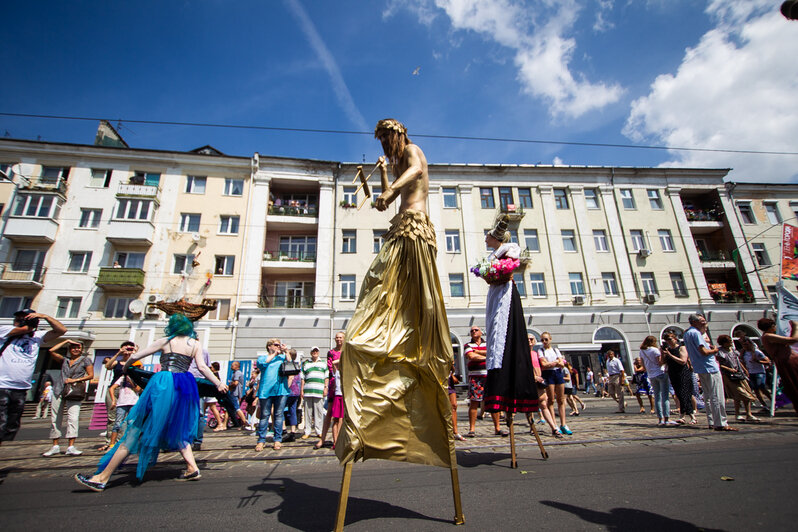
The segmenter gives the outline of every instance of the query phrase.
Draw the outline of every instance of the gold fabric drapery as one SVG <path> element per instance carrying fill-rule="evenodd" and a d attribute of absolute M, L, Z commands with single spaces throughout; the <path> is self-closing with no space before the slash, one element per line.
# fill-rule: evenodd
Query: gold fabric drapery
<path fill-rule="evenodd" d="M 355 312 L 347 328 L 341 361 L 341 372 L 345 411 L 343 427 L 336 444 L 336 453 L 341 463 L 359 459 L 377 458 L 448 467 L 455 463 L 452 423 L 447 381 L 453 359 L 452 344 L 435 261 L 436 254 L 435 233 L 427 215 L 421 211 L 406 210 L 393 218 L 383 246 L 364 278 Z"/>

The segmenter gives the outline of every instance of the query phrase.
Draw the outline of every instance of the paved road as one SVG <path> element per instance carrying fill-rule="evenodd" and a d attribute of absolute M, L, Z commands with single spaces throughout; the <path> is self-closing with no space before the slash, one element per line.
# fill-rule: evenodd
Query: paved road
<path fill-rule="evenodd" d="M 722 434 L 698 428 L 656 429 L 650 415 L 613 415 L 610 403 L 590 398 L 588 411 L 570 424 L 575 436 L 561 442 L 545 437 L 551 458 L 544 462 L 528 436 L 519 432 L 519 469 L 510 469 L 508 440 L 492 436 L 489 422 L 479 423 L 479 437 L 457 445 L 466 526 L 459 529 L 489 529 L 502 530 L 556 527 L 568 530 L 632 530 L 642 528 L 658 530 L 782 530 L 793 529 L 798 510 L 795 504 L 798 419 L 785 413 L 769 424 L 743 426 L 739 434 Z M 46 527 L 52 530 L 77 530 L 87 526 L 121 530 L 235 527 L 266 529 L 329 530 L 333 522 L 342 471 L 329 450 L 313 452 L 307 442 L 286 445 L 279 454 L 272 451 L 257 454 L 252 451 L 253 438 L 230 432 L 208 435 L 208 450 L 198 453 L 204 479 L 195 483 L 175 483 L 180 467 L 176 454 L 167 454 L 142 485 L 133 485 L 131 472 L 115 476 L 110 489 L 100 495 L 82 490 L 70 478 L 75 471 L 89 471 L 98 454 L 76 458 L 30 458 L 47 445 L 29 438 L 40 434 L 45 426 L 28 423 L 18 441 L 0 447 L 0 511 L 6 531 Z M 382 461 L 355 464 L 347 518 L 347 530 L 452 530 L 453 508 L 448 470 Z M 97 437 L 84 439 L 84 444 L 100 442 Z"/>

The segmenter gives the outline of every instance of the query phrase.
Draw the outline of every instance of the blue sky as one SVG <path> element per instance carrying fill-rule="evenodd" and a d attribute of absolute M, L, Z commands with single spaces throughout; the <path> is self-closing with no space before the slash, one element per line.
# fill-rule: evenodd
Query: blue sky
<path fill-rule="evenodd" d="M 318 0 L 141 2 L 3 2 L 0 8 L 5 37 L 0 56 L 5 76 L 0 88 L 0 112 L 99 117 L 117 119 L 215 123 L 366 132 L 382 117 L 396 117 L 416 134 L 727 149 L 798 152 L 798 115 L 794 112 L 798 75 L 798 23 L 781 18 L 776 0 L 342 0 L 334 2 Z M 782 181 L 798 178 L 798 156 L 673 151 L 417 138 L 431 162 L 645 166 L 733 167 L 733 178 L 742 181 Z M 132 147 L 183 150 L 210 144 L 229 154 L 249 156 L 255 151 L 267 155 L 342 161 L 375 160 L 381 149 L 372 136 L 221 129 L 123 123 L 120 131 Z M 91 144 L 97 123 L 0 116 L 0 133 L 14 137 Z"/>

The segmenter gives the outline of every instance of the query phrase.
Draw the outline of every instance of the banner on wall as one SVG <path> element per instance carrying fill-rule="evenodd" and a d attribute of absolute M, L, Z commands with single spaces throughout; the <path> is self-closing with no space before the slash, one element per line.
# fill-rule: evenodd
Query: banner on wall
<path fill-rule="evenodd" d="M 782 245 L 781 270 L 781 278 L 798 281 L 798 227 L 787 224 L 783 224 Z"/>

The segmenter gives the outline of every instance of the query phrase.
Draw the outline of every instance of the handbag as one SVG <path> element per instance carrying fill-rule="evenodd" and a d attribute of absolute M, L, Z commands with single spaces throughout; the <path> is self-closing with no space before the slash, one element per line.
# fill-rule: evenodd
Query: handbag
<path fill-rule="evenodd" d="M 298 375 L 301 371 L 299 366 L 296 361 L 290 360 L 286 357 L 282 363 L 279 369 L 279 375 L 283 377 Z"/>
<path fill-rule="evenodd" d="M 745 375 L 742 371 L 738 370 L 728 375 L 729 379 L 733 381 L 742 381 L 746 379 Z"/>
<path fill-rule="evenodd" d="M 84 382 L 72 383 L 66 384 L 63 389 L 62 394 L 63 399 L 71 401 L 81 401 L 85 399 L 87 391 L 87 384 L 84 380 Z"/>

